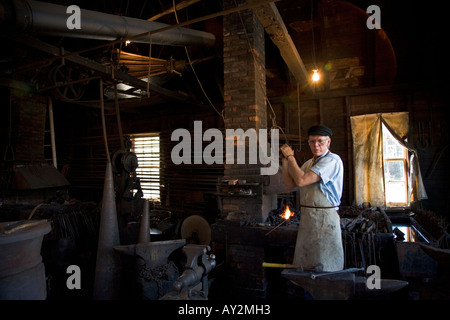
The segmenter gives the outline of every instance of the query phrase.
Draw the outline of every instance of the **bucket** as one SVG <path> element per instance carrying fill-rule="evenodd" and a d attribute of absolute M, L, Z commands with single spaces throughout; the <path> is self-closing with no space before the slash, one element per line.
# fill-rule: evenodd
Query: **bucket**
<path fill-rule="evenodd" d="M 45 272 L 45 268 L 42 262 L 41 249 L 42 242 L 44 235 L 51 231 L 51 224 L 46 220 L 19 220 L 21 221 L 6 222 L 0 223 L 0 300 L 45 300 L 47 296 Z"/>

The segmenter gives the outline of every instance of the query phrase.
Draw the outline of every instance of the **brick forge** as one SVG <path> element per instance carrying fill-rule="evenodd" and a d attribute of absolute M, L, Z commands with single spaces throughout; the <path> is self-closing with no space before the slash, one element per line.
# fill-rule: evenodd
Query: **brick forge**
<path fill-rule="evenodd" d="M 264 189 L 267 185 L 268 176 L 262 176 L 260 170 L 262 164 L 237 164 L 235 160 L 234 164 L 225 164 L 223 181 L 218 186 L 222 194 L 220 203 L 222 216 L 212 227 L 212 245 L 219 263 L 224 262 L 222 269 L 224 273 L 220 275 L 220 267 L 217 271 L 224 284 L 218 291 L 227 297 L 264 299 L 267 295 L 268 279 L 266 270 L 261 266 L 266 256 L 268 238 L 264 236 L 268 229 L 259 225 L 251 226 L 243 224 L 243 220 L 259 223 L 265 222 L 269 213 L 276 205 L 276 194 L 265 194 Z M 244 10 L 237 13 L 229 14 L 223 17 L 223 36 L 225 129 L 252 129 L 267 129 L 264 29 L 252 10 Z M 245 4 L 244 1 L 224 0 L 224 9 Z M 235 186 L 228 186 L 227 181 L 238 180 L 239 184 Z M 236 192 L 226 193 L 230 189 L 236 188 Z M 251 194 L 239 192 L 251 190 Z M 248 141 L 246 141 L 246 148 L 248 152 Z"/>

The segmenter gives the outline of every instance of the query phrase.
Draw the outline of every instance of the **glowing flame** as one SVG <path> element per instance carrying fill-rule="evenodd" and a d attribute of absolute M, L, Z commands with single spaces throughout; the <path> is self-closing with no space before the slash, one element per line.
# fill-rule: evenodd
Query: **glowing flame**
<path fill-rule="evenodd" d="M 287 220 L 294 216 L 294 215 L 293 211 L 292 213 L 288 205 L 286 205 L 285 208 L 284 212 L 281 214 L 279 215 L 282 217 Z"/>

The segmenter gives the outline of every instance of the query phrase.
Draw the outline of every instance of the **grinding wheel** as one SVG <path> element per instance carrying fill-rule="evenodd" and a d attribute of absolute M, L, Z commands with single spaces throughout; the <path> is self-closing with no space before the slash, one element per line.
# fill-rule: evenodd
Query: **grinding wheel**
<path fill-rule="evenodd" d="M 211 240 L 211 229 L 209 223 L 202 217 L 198 215 L 191 215 L 182 222 L 181 229 L 181 237 L 186 240 L 187 243 L 205 245 L 209 245 Z"/>

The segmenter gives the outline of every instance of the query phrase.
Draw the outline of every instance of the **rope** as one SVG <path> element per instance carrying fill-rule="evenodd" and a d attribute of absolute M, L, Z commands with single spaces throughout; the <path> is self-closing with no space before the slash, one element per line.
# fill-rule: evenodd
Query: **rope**
<path fill-rule="evenodd" d="M 192 63 L 188 50 L 186 46 L 184 46 L 184 47 L 189 64 L 198 83 L 201 90 L 209 103 L 216 113 L 225 121 L 225 119 L 223 114 L 223 110 L 222 113 L 219 112 L 212 102 L 204 89 L 204 88 L 198 76 L 197 75 Z M 173 9 L 177 24 L 179 24 L 176 7 L 175 0 L 173 0 Z"/>

